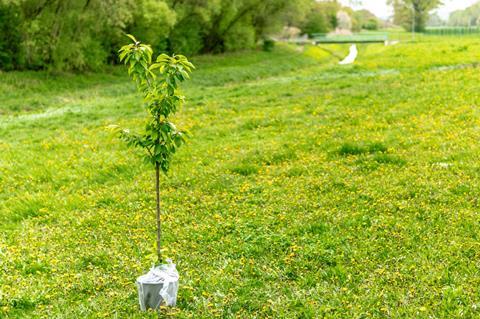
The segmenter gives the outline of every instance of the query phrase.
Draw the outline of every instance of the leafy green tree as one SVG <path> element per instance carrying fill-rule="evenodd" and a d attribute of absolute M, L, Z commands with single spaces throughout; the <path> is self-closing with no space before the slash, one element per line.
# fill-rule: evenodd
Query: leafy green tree
<path fill-rule="evenodd" d="M 302 33 L 310 35 L 317 33 L 325 33 L 329 32 L 337 27 L 337 13 L 341 8 L 340 4 L 335 1 L 326 1 L 324 2 L 318 2 L 314 3 L 303 24 L 301 27 Z"/>
<path fill-rule="evenodd" d="M 56 0 L 7 0 L 9 6 L 18 6 L 21 18 L 19 26 L 21 33 L 21 48 L 22 58 L 25 62 L 26 67 L 35 69 L 44 68 L 66 70 L 98 69 L 108 61 L 112 61 L 112 48 L 119 46 L 124 29 L 133 22 L 133 14 L 136 4 L 134 0 L 78 0 L 74 1 Z"/>
<path fill-rule="evenodd" d="M 448 24 L 452 26 L 480 26 L 480 2 L 479 2 L 469 7 L 464 10 L 459 10 L 452 12 L 449 18 Z"/>
<path fill-rule="evenodd" d="M 380 21 L 376 18 L 371 18 L 366 21 L 362 23 L 362 28 L 366 30 L 375 31 L 373 30 L 378 30 L 380 26 Z"/>
<path fill-rule="evenodd" d="M 360 10 L 353 12 L 353 18 L 355 22 L 354 25 L 354 29 L 355 31 L 359 31 L 363 29 L 368 30 L 376 30 L 379 28 L 380 22 L 378 18 L 371 12 L 367 10 L 363 9 L 364 10 Z"/>
<path fill-rule="evenodd" d="M 403 26 L 407 30 L 411 30 L 413 29 L 417 32 L 421 32 L 425 30 L 429 17 L 430 12 L 435 9 L 442 4 L 442 0 L 388 0 L 389 4 L 393 5 L 394 9 L 394 22 L 399 25 Z"/>
<path fill-rule="evenodd" d="M 265 1 L 261 7 L 255 11 L 253 18 L 253 23 L 255 30 L 256 40 L 260 39 L 264 39 L 270 35 L 281 30 L 286 26 L 291 26 L 300 25 L 301 22 L 305 20 L 306 15 L 311 9 L 315 2 L 311 0 L 298 0 L 294 1 L 284 0 L 272 0 L 268 1 Z"/>
<path fill-rule="evenodd" d="M 324 13 L 317 10 L 313 10 L 308 16 L 302 28 L 302 33 L 306 34 L 310 36 L 316 33 L 326 33 L 331 30 L 331 26 L 328 22 L 328 18 Z"/>
<path fill-rule="evenodd" d="M 317 1 L 307 0 L 300 1 L 289 1 L 289 7 L 282 13 L 280 18 L 282 25 L 281 27 L 298 27 L 302 25 L 306 20 L 307 16 L 313 9 Z"/>
<path fill-rule="evenodd" d="M 170 121 L 170 117 L 176 112 L 185 99 L 179 92 L 179 84 L 188 79 L 194 67 L 183 54 L 170 56 L 161 53 L 154 61 L 152 57 L 153 53 L 151 46 L 140 43 L 133 36 L 129 35 L 133 42 L 121 48 L 119 57 L 128 67 L 128 72 L 143 97 L 149 116 L 143 132 L 139 134 L 132 133 L 126 129 L 121 129 L 116 126 L 110 127 L 119 133 L 121 139 L 125 141 L 128 146 L 138 147 L 144 150 L 145 160 L 155 167 L 156 212 L 157 232 L 157 252 L 158 262 L 162 263 L 161 248 L 161 217 L 159 180 L 161 171 L 166 174 L 169 170 L 172 157 L 180 146 L 185 143 L 186 132 L 180 130 Z"/>

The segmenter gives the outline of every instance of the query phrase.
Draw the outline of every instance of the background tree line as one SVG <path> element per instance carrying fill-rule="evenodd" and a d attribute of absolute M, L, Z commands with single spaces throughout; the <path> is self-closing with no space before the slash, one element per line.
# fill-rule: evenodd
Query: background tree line
<path fill-rule="evenodd" d="M 452 12 L 449 19 L 448 24 L 452 26 L 480 26 L 480 2 L 479 2 L 469 7 L 464 10 L 460 10 Z"/>
<path fill-rule="evenodd" d="M 323 1 L 319 2 L 315 2 L 311 7 L 305 19 L 301 25 L 302 33 L 310 35 L 317 33 L 327 33 L 335 29 L 338 26 L 337 15 L 339 11 L 343 11 L 349 15 L 352 25 L 352 31 L 357 32 L 363 30 L 376 30 L 381 26 L 382 22 L 372 13 L 367 10 L 354 10 L 349 7 L 342 6 L 338 1 Z"/>
<path fill-rule="evenodd" d="M 214 53 L 253 47 L 259 39 L 287 24 L 297 24 L 303 19 L 313 0 L 114 0 L 0 0 L 0 69 L 17 69 L 22 68 L 35 69 L 52 68 L 64 70 L 95 69 L 106 63 L 116 63 L 116 51 L 125 41 L 124 33 L 133 33 L 145 42 L 152 44 L 156 50 L 167 52 L 179 52 L 190 55 L 200 53 Z"/>
<path fill-rule="evenodd" d="M 116 52 L 125 41 L 124 33 L 135 34 L 139 39 L 154 46 L 155 50 L 171 53 L 178 52 L 189 55 L 203 53 L 218 53 L 235 50 L 253 48 L 261 40 L 287 26 L 292 26 L 302 29 L 304 33 L 318 33 L 327 32 L 336 28 L 336 13 L 342 7 L 336 0 L 318 1 L 312 0 L 116 0 L 0 0 L 0 69 L 43 69 L 72 70 L 97 69 L 107 63 L 117 63 Z M 365 11 L 356 12 L 347 8 L 352 18 L 354 29 L 375 28 L 379 25 L 376 17 Z"/>

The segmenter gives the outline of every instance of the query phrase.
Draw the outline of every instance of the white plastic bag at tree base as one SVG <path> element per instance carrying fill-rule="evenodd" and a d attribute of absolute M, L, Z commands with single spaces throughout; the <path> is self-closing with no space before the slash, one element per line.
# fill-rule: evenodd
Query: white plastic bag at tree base
<path fill-rule="evenodd" d="M 161 265 L 157 267 L 152 267 L 148 273 L 137 278 L 136 284 L 137 284 L 139 298 L 140 310 L 145 311 L 149 308 L 156 309 L 163 305 L 168 306 L 175 306 L 176 303 L 179 285 L 179 275 L 176 269 L 176 265 L 169 259 L 166 264 Z"/>
<path fill-rule="evenodd" d="M 350 47 L 349 54 L 345 59 L 338 63 L 341 65 L 345 65 L 354 63 L 357 57 L 358 53 L 358 51 L 356 45 L 353 45 Z"/>

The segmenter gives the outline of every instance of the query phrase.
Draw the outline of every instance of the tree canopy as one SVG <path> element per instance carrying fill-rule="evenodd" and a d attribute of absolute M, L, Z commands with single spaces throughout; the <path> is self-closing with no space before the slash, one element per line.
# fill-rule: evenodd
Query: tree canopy
<path fill-rule="evenodd" d="M 442 0 L 388 0 L 389 4 L 393 5 L 394 9 L 394 22 L 399 25 L 403 26 L 407 30 L 411 30 L 413 29 L 417 32 L 421 32 L 425 30 L 428 21 L 430 16 L 430 12 L 435 9 L 442 4 Z"/>
<path fill-rule="evenodd" d="M 364 10 L 360 10 L 353 12 L 352 19 L 354 31 L 358 31 L 362 29 L 369 30 L 377 30 L 380 26 L 381 22 L 379 18 L 378 18 L 371 12 L 367 10 L 363 9 Z"/>
<path fill-rule="evenodd" d="M 325 1 L 314 3 L 310 11 L 307 15 L 305 20 L 302 26 L 302 33 L 310 35 L 317 33 L 326 33 L 336 28 L 338 23 L 337 20 L 337 12 L 341 9 L 341 5 L 336 1 Z"/>

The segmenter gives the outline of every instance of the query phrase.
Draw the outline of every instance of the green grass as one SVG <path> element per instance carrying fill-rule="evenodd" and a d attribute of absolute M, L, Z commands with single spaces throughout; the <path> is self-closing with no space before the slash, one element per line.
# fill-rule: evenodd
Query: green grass
<path fill-rule="evenodd" d="M 479 220 L 480 163 L 479 130 L 480 73 L 477 66 L 480 41 L 474 37 L 431 39 L 392 46 L 362 45 L 357 65 L 340 67 L 335 58 L 317 47 L 300 51 L 279 46 L 273 53 L 254 52 L 195 58 L 198 69 L 185 89 L 189 101 L 175 120 L 192 131 L 193 139 L 177 156 L 169 178 L 161 180 L 165 254 L 175 260 L 182 278 L 177 307 L 167 315 L 178 318 L 467 318 L 480 317 Z M 134 282 L 154 261 L 154 210 L 153 171 L 103 127 L 114 122 L 133 129 L 141 127 L 144 114 L 137 94 L 120 68 L 103 75 L 52 75 L 31 72 L 1 73 L 0 91 L 0 318 L 156 318 L 155 313 L 140 314 Z M 334 46 L 329 49 L 345 55 L 349 46 Z"/>

